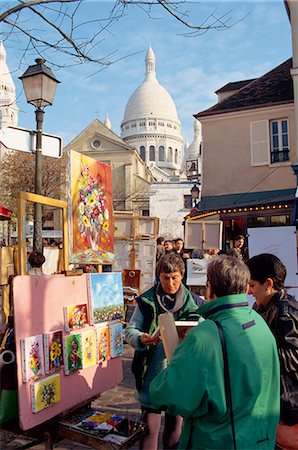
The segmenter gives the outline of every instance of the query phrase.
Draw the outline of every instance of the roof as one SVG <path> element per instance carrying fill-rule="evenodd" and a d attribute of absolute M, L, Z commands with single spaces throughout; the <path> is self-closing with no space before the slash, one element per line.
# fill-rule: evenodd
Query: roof
<path fill-rule="evenodd" d="M 271 191 L 253 192 L 233 194 L 225 195 L 213 196 L 209 196 L 203 197 L 199 205 L 199 211 L 207 211 L 220 210 L 228 208 L 242 207 L 264 205 L 269 205 L 275 203 L 282 203 L 287 202 L 294 201 L 295 196 L 296 188 L 292 188 L 294 189 L 290 189 Z"/>
<path fill-rule="evenodd" d="M 230 82 L 225 85 L 221 88 L 214 92 L 216 93 L 216 94 L 224 92 L 234 91 L 235 90 L 239 90 L 243 87 L 250 83 L 250 82 L 255 81 L 255 77 L 254 79 L 245 80 L 233 82 Z"/>
<path fill-rule="evenodd" d="M 0 205 L 0 218 L 1 222 L 3 220 L 10 220 L 12 217 L 12 211 L 8 209 L 2 205 Z"/>
<path fill-rule="evenodd" d="M 249 109 L 286 103 L 294 101 L 293 83 L 290 71 L 292 67 L 292 59 L 290 58 L 266 74 L 244 86 L 236 93 L 226 98 L 214 106 L 195 115 L 196 118 L 213 115 L 220 113 L 235 111 L 242 109 Z"/>

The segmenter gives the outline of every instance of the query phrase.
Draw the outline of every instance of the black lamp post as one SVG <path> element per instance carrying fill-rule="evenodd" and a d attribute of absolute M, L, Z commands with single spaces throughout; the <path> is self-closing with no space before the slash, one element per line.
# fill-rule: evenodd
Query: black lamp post
<path fill-rule="evenodd" d="M 36 124 L 36 144 L 35 177 L 35 193 L 42 195 L 42 127 L 44 111 L 44 107 L 47 106 L 52 105 L 57 85 L 59 82 L 55 77 L 50 68 L 46 67 L 44 59 L 39 58 L 35 60 L 36 64 L 28 67 L 24 74 L 20 78 L 22 82 L 26 96 L 27 102 L 35 106 Z M 37 251 L 42 251 L 42 205 L 38 203 L 34 203 L 34 229 L 33 248 Z"/>
<path fill-rule="evenodd" d="M 198 203 L 199 195 L 200 191 L 199 187 L 195 184 L 194 185 L 191 189 L 191 195 L 194 208 L 195 207 L 197 207 Z"/>

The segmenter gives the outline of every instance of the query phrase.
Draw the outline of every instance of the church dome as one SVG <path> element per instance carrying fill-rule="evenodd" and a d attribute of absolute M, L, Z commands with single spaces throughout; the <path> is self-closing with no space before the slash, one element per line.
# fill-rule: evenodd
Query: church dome
<path fill-rule="evenodd" d="M 175 104 L 173 100 L 165 88 L 157 81 L 155 71 L 155 56 L 151 47 L 149 47 L 146 57 L 146 73 L 144 82 L 133 92 L 127 103 L 124 115 L 124 121 L 137 119 L 150 116 L 179 121 Z"/>
<path fill-rule="evenodd" d="M 198 158 L 200 156 L 201 142 L 201 129 L 200 124 L 198 120 L 195 120 L 194 125 L 194 139 L 187 149 L 186 151 L 187 159 L 191 160 L 192 159 Z"/>

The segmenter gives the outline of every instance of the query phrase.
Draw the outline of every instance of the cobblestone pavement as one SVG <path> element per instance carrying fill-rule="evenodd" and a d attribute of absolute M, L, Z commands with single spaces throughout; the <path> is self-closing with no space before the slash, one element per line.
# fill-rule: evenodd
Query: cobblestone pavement
<path fill-rule="evenodd" d="M 115 411 L 126 416 L 131 420 L 139 420 L 140 416 L 140 410 L 139 405 L 134 396 L 134 379 L 131 373 L 131 362 L 133 354 L 133 349 L 127 344 L 124 345 L 123 366 L 124 374 L 122 383 L 114 388 L 100 395 L 100 397 L 92 403 L 92 406 L 100 409 L 104 411 Z M 17 448 L 31 441 L 25 436 L 19 434 L 13 430 L 8 432 L 9 431 L 0 430 L 1 435 L 0 446 L 1 450 Z M 92 447 L 88 447 L 68 440 L 64 440 L 54 445 L 55 450 L 67 450 L 92 449 Z M 34 450 L 44 450 L 46 445 L 40 444 L 30 448 Z M 132 446 L 132 450 L 138 448 Z"/>

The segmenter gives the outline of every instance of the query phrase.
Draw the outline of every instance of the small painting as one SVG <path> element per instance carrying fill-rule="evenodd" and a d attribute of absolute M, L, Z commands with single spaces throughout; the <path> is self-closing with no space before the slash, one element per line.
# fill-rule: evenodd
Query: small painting
<path fill-rule="evenodd" d="M 115 322 L 117 323 L 114 323 L 109 326 L 110 340 L 110 353 L 112 358 L 115 358 L 122 355 L 123 351 L 123 331 L 122 324 L 119 322 Z"/>
<path fill-rule="evenodd" d="M 95 365 L 97 362 L 97 349 L 96 334 L 94 329 L 82 332 L 81 336 L 82 342 L 82 363 L 83 369 Z"/>
<path fill-rule="evenodd" d="M 109 326 L 105 325 L 101 326 L 97 326 L 96 329 L 97 340 L 98 358 L 98 362 L 100 363 L 106 361 L 110 358 L 110 345 L 109 330 Z"/>
<path fill-rule="evenodd" d="M 45 409 L 56 403 L 57 403 L 61 400 L 60 381 L 60 374 L 55 374 L 48 377 L 38 381 L 31 385 L 32 412 L 36 413 Z"/>
<path fill-rule="evenodd" d="M 64 369 L 65 375 L 69 375 L 77 370 L 82 369 L 82 353 L 81 334 L 71 334 L 73 335 L 64 336 L 63 340 L 64 358 Z"/>
<path fill-rule="evenodd" d="M 22 372 L 23 382 L 27 382 L 31 380 L 37 379 L 45 374 L 44 366 L 44 362 L 43 341 L 42 335 L 37 335 L 21 339 L 22 368 Z"/>
<path fill-rule="evenodd" d="M 124 316 L 124 305 L 122 281 L 122 274 L 119 272 L 111 273 L 107 273 L 87 274 L 87 283 L 90 306 L 91 323 L 101 323 L 110 321 L 120 319 Z"/>
<path fill-rule="evenodd" d="M 48 333 L 44 334 L 44 342 L 45 364 L 45 371 L 47 374 L 53 371 L 60 369 L 63 365 L 63 343 L 62 330 L 58 330 Z"/>
<path fill-rule="evenodd" d="M 72 330 L 81 328 L 88 324 L 87 304 L 81 304 L 79 305 L 75 305 L 65 306 L 64 308 L 65 330 L 66 331 L 70 331 Z"/>

